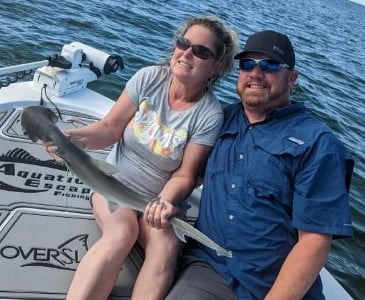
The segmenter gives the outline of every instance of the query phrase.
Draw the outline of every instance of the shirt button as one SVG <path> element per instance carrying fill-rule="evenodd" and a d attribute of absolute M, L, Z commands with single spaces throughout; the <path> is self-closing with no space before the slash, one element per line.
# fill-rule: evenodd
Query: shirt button
<path fill-rule="evenodd" d="M 240 153 L 239 158 L 241 161 L 244 157 L 244 155 L 242 154 L 241 155 Z"/>
<path fill-rule="evenodd" d="M 229 215 L 229 219 L 232 220 L 234 219 L 234 215 L 230 214 L 232 215 Z"/>
<path fill-rule="evenodd" d="M 251 130 L 254 128 L 251 126 L 249 126 L 248 129 Z"/>
<path fill-rule="evenodd" d="M 233 183 L 231 186 L 232 189 L 235 189 L 236 187 L 237 186 Z"/>

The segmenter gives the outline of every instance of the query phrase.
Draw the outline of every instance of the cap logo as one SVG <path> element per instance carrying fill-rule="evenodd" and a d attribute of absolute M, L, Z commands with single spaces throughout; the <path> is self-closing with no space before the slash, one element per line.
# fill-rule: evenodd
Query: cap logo
<path fill-rule="evenodd" d="M 275 45 L 274 44 L 273 49 L 274 51 L 279 52 L 283 57 L 284 55 L 284 51 L 277 46 Z"/>

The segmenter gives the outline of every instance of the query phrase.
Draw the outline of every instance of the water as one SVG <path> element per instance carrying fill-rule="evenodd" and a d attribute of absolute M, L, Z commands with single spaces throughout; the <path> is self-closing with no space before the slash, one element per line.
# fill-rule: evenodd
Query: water
<path fill-rule="evenodd" d="M 103 1 L 65 0 L 61 2 L 50 0 L 37 1 L 33 0 L 24 1 L 0 0 L 0 67 L 4 66 L 41 60 L 50 55 L 60 52 L 62 45 L 74 41 L 79 41 L 107 52 L 122 55 L 126 69 L 90 84 L 90 87 L 115 100 L 130 76 L 140 68 L 163 60 L 171 43 L 171 38 L 176 27 L 188 16 L 204 14 L 217 14 L 239 32 L 239 38 L 243 42 L 249 34 L 257 30 L 274 29 L 287 33 L 291 38 L 297 53 L 297 68 L 300 73 L 298 85 L 294 93 L 295 98 L 306 102 L 312 114 L 330 126 L 353 154 L 356 164 L 351 187 L 351 203 L 355 233 L 353 238 L 334 242 L 327 267 L 355 299 L 364 299 L 365 293 L 365 198 L 365 131 L 364 127 L 365 113 L 364 103 L 365 81 L 365 0 L 362 5 L 346 0 L 225 0 L 196 1 L 182 0 L 163 0 Z M 217 95 L 222 101 L 230 102 L 238 101 L 235 91 L 235 82 L 238 73 L 237 69 L 217 87 Z"/>

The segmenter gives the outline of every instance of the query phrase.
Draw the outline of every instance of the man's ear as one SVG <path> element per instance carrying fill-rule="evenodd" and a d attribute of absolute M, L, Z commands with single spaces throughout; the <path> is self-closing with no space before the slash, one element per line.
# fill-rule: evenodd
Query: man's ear
<path fill-rule="evenodd" d="M 295 70 L 291 70 L 293 71 L 290 71 L 288 82 L 289 88 L 292 89 L 294 88 L 299 75 L 297 71 Z"/>

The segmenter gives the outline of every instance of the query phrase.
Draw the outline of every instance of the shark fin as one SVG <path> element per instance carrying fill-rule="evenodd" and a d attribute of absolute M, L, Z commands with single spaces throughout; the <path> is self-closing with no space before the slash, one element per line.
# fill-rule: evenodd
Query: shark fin
<path fill-rule="evenodd" d="M 180 240 L 185 243 L 187 242 L 185 236 L 184 232 L 182 230 L 181 231 L 177 225 L 176 227 L 174 223 L 171 223 L 174 231 L 179 240 Z"/>
<path fill-rule="evenodd" d="M 110 212 L 114 212 L 118 207 L 119 209 L 119 205 L 113 202 L 109 201 L 107 201 L 108 203 L 109 208 Z"/>

